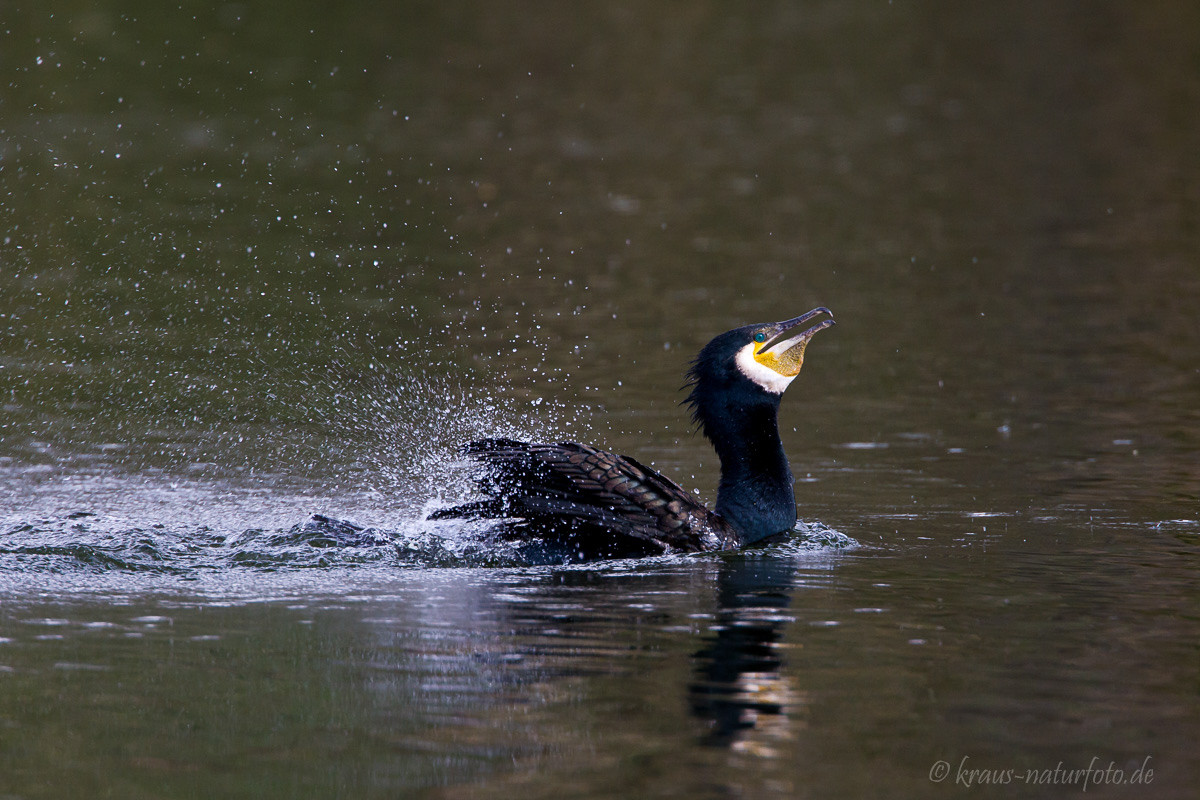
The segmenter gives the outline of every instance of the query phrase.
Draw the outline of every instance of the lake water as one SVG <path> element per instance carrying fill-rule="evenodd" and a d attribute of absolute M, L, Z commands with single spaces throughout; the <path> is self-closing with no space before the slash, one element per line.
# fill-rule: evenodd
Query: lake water
<path fill-rule="evenodd" d="M 968 4 L 848 2 L 750 4 L 232 3 L 203 8 L 129 0 L 0 7 L 0 797 L 1007 797 L 1193 797 L 1200 774 L 1200 506 L 1200 7 L 1183 1 Z M 816 339 L 780 413 L 802 523 L 787 541 L 740 553 L 542 567 L 478 546 L 469 529 L 423 517 L 470 491 L 456 447 L 482 434 L 581 440 L 633 455 L 713 500 L 716 458 L 678 403 L 688 361 L 712 335 L 742 324 L 788 318 L 819 304 L 833 308 L 839 324 Z M 313 513 L 358 523 L 340 533 L 307 521 Z"/>

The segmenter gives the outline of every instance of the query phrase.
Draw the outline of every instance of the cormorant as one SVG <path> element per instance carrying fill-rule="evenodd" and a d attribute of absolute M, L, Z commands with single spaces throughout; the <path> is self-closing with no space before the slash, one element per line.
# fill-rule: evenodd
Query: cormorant
<path fill-rule="evenodd" d="M 688 370 L 689 403 L 696 423 L 719 455 L 721 469 L 715 512 L 668 478 L 630 458 L 572 442 L 541 444 L 494 437 L 469 443 L 462 452 L 483 466 L 476 484 L 487 499 L 433 512 L 429 519 L 467 518 L 505 520 L 497 529 L 502 538 L 535 542 L 569 560 L 640 556 L 673 552 L 698 552 L 733 549 L 790 531 L 797 520 L 792 476 L 778 431 L 777 414 L 782 394 L 801 369 L 807 345 L 816 333 L 835 324 L 830 311 L 820 306 L 788 321 L 743 326 L 719 335 L 703 348 Z"/>

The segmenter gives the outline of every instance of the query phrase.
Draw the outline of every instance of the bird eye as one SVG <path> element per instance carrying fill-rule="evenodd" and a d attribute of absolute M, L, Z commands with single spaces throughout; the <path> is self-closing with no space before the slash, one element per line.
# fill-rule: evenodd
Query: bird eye
<path fill-rule="evenodd" d="M 766 334 L 763 332 L 758 332 L 753 336 L 753 340 L 757 343 L 763 343 L 766 339 Z"/>

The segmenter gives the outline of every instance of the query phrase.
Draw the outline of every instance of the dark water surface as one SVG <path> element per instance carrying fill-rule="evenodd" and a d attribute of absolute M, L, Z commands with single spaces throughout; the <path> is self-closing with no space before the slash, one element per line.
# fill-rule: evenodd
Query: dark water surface
<path fill-rule="evenodd" d="M 1200 763 L 1200 7 L 1188 2 L 841 2 L 725 4 L 247 3 L 207 7 L 132 1 L 0 5 L 0 797 L 1062 797 L 1194 797 Z M 632 454 L 713 498 L 716 459 L 677 403 L 687 361 L 711 335 L 744 323 L 787 318 L 818 304 L 834 309 L 839 325 L 816 340 L 780 415 L 804 524 L 789 541 L 746 553 L 553 567 L 478 547 L 467 529 L 422 518 L 467 491 L 453 449 L 479 434 L 582 439 Z M 357 521 L 356 529 L 305 524 L 312 513 Z"/>

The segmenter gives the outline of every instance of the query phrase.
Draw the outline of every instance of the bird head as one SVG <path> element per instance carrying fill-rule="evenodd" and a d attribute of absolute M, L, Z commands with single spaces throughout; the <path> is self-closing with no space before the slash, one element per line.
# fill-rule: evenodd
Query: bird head
<path fill-rule="evenodd" d="M 751 405 L 766 402 L 777 403 L 783 392 L 801 370 L 807 345 L 818 332 L 834 325 L 832 313 L 827 308 L 819 307 L 799 316 L 782 322 L 756 324 L 740 327 L 717 336 L 704 347 L 693 363 L 688 375 L 692 390 L 686 402 L 692 406 L 695 419 L 706 429 L 708 416 L 719 405 Z"/>
<path fill-rule="evenodd" d="M 737 349 L 734 361 L 739 371 L 766 391 L 780 395 L 801 370 L 807 345 L 816 333 L 834 325 L 832 314 L 827 308 L 819 307 L 800 316 L 783 322 L 754 325 L 740 329 L 743 339 L 748 333 L 749 341 Z M 827 317 L 813 325 L 807 324 L 822 314 Z"/>

